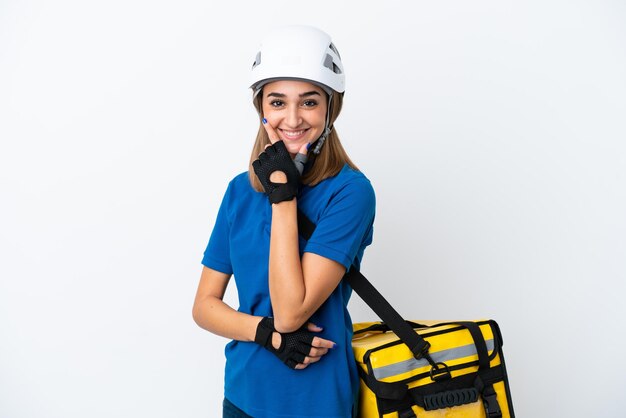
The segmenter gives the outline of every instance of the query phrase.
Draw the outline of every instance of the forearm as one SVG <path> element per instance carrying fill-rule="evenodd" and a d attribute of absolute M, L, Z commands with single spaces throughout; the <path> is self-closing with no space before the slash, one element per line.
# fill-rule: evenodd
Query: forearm
<path fill-rule="evenodd" d="M 275 326 L 278 331 L 287 332 L 297 329 L 309 318 L 312 313 L 306 311 L 304 304 L 306 291 L 299 252 L 297 217 L 297 203 L 295 199 L 272 205 L 272 217 L 270 247 L 269 274 L 269 285 L 271 301 L 275 320 Z"/>
<path fill-rule="evenodd" d="M 254 316 L 240 312 L 230 307 L 220 299 L 214 296 L 208 296 L 196 301 L 193 308 L 193 317 L 195 322 L 202 328 L 215 334 L 231 339 L 242 341 L 254 341 L 257 327 L 262 317 Z"/>

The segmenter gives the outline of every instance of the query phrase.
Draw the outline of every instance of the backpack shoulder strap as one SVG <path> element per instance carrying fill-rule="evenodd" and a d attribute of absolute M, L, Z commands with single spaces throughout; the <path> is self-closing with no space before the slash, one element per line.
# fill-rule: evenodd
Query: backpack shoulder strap
<path fill-rule="evenodd" d="M 367 278 L 360 273 L 354 264 L 353 264 L 343 278 L 364 301 L 395 333 L 411 351 L 416 359 L 425 357 L 433 367 L 435 364 L 428 353 L 430 344 L 417 334 L 413 329 L 400 315 L 378 291 Z M 299 208 L 297 213 L 299 234 L 308 242 L 314 231 L 316 226 Z"/>

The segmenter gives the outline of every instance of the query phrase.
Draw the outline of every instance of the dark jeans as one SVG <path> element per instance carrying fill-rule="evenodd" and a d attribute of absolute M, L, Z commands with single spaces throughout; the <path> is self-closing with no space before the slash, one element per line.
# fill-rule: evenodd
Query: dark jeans
<path fill-rule="evenodd" d="M 223 406 L 223 418 L 253 418 L 246 414 L 225 398 L 224 397 Z"/>

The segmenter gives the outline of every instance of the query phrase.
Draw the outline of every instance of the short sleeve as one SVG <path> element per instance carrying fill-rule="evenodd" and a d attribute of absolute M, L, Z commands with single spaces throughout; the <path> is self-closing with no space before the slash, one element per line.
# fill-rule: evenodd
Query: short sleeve
<path fill-rule="evenodd" d="M 311 237 L 305 245 L 304 252 L 309 252 L 317 254 L 341 263 L 348 270 L 353 263 L 360 249 L 372 243 L 373 224 L 375 213 L 375 193 L 369 181 L 365 177 L 351 181 L 342 187 L 330 200 L 328 205 L 322 213 L 315 229 Z"/>
<path fill-rule="evenodd" d="M 216 220 L 215 225 L 212 232 L 202 260 L 202 265 L 226 274 L 233 274 L 230 253 L 230 232 L 229 209 L 232 190 L 231 183 L 227 189 L 221 203 Z"/>

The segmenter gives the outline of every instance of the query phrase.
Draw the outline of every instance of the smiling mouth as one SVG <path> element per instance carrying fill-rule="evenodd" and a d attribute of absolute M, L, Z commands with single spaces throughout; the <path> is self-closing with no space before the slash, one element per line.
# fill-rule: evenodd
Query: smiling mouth
<path fill-rule="evenodd" d="M 278 129 L 286 139 L 289 139 L 294 140 L 302 138 L 309 129 L 308 127 L 307 129 L 303 129 L 294 131 L 290 131 L 282 129 Z"/>

